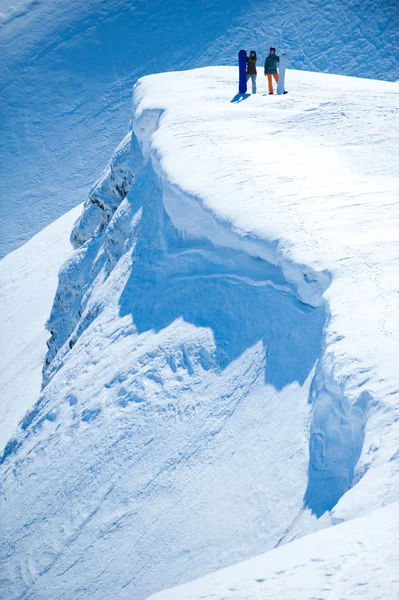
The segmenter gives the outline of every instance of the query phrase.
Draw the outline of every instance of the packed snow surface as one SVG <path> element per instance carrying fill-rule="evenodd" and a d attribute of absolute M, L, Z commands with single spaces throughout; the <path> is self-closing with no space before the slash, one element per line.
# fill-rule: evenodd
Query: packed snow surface
<path fill-rule="evenodd" d="M 392 522 L 399 491 L 398 375 L 395 354 L 398 338 L 397 283 L 399 248 L 396 223 L 398 219 L 397 115 L 399 84 L 288 70 L 286 96 L 267 96 L 261 75 L 258 96 L 236 95 L 236 68 L 218 67 L 146 77 L 135 87 L 133 129 L 121 142 L 99 180 L 93 186 L 70 236 L 76 251 L 60 270 L 59 284 L 47 326 L 50 333 L 41 394 L 5 446 L 1 469 L 2 569 L 0 594 L 8 598 L 124 598 L 137 600 L 280 546 L 265 573 L 286 561 L 291 574 L 286 586 L 301 584 L 304 597 L 325 584 L 329 567 L 312 565 L 312 558 L 330 561 L 336 590 L 339 567 L 364 544 L 358 569 L 344 571 L 350 591 L 374 556 L 384 572 L 384 591 L 395 584 L 393 561 L 382 564 L 381 547 L 392 545 Z M 264 593 L 252 589 L 252 567 L 241 567 L 248 598 Z M 296 580 L 292 572 L 302 551 L 305 559 Z M 216 574 L 221 599 L 227 579 Z M 291 545 L 291 539 L 311 533 L 308 537 Z M 195 586 L 181 593 L 197 594 Z"/>
<path fill-rule="evenodd" d="M 294 68 L 390 80 L 399 79 L 396 51 L 399 44 L 399 13 L 396 0 L 282 0 L 278 2 L 271 0 L 200 0 L 183 2 L 179 0 L 92 0 L 85 2 L 73 0 L 0 0 L 0 112 L 1 128 L 0 149 L 1 159 L 0 188 L 2 217 L 5 222 L 0 240 L 0 258 L 19 246 L 52 221 L 80 202 L 93 180 L 98 177 L 106 160 L 127 129 L 132 85 L 138 77 L 156 72 L 187 69 L 212 64 L 236 64 L 238 48 L 255 48 L 262 62 L 271 45 L 285 49 Z"/>
<path fill-rule="evenodd" d="M 150 600 L 198 600 L 208 598 L 215 600 L 339 600 L 391 600 L 397 598 L 399 591 L 399 577 L 397 573 L 399 558 L 398 540 L 399 536 L 399 503 L 396 502 L 367 516 L 308 536 L 265 554 L 188 584 L 152 596 Z"/>

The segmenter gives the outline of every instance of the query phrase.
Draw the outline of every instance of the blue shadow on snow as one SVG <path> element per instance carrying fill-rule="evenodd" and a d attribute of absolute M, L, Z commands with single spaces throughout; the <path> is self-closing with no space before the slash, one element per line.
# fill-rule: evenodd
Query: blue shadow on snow
<path fill-rule="evenodd" d="M 246 99 L 250 97 L 251 94 L 243 94 L 239 93 L 235 95 L 230 102 L 233 103 L 237 103 L 241 102 Z"/>
<path fill-rule="evenodd" d="M 120 298 L 120 316 L 130 315 L 140 334 L 150 330 L 159 332 L 180 318 L 198 327 L 210 328 L 213 333 L 216 347 L 213 359 L 218 368 L 223 369 L 261 340 L 266 350 L 265 382 L 280 390 L 295 381 L 303 385 L 321 352 L 323 331 L 326 318 L 325 307 L 314 308 L 300 303 L 289 289 L 285 292 L 272 286 L 287 286 L 280 269 L 260 259 L 248 256 L 245 252 L 214 246 L 205 240 L 182 240 L 162 206 L 160 189 L 143 174 L 143 184 L 138 181 L 135 187 L 139 198 L 144 192 L 146 199 L 133 257 L 134 263 L 128 280 Z"/>
<path fill-rule="evenodd" d="M 133 233 L 136 241 L 131 272 L 120 298 L 120 316 L 130 315 L 140 334 L 150 330 L 158 333 L 179 318 L 198 327 L 205 327 L 212 330 L 216 348 L 212 357 L 213 366 L 222 370 L 260 341 L 266 350 L 265 382 L 280 390 L 294 382 L 303 385 L 322 353 L 323 333 L 327 317 L 325 305 L 315 308 L 300 303 L 285 280 L 280 269 L 265 261 L 234 249 L 214 245 L 206 240 L 180 236 L 163 207 L 161 191 L 151 172 L 151 167 L 147 164 L 128 197 L 131 204 L 143 207 L 140 225 Z M 310 397 L 315 402 L 310 433 L 308 484 L 303 505 L 318 516 L 331 509 L 353 484 L 355 468 L 362 448 L 368 401 L 364 396 L 352 408 L 338 390 L 322 382 L 313 383 Z M 187 207 L 175 205 L 172 210 L 184 210 L 187 215 Z M 193 210 L 192 219 L 198 219 L 199 213 Z M 319 390 L 314 394 L 315 384 Z"/>

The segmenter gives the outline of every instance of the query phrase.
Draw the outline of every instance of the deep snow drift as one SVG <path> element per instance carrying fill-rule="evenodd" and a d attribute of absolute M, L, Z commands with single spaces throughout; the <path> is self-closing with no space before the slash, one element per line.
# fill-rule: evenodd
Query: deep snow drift
<path fill-rule="evenodd" d="M 1 0 L 0 5 L 0 117 L 2 129 L 0 148 L 2 166 L 0 176 L 1 209 L 4 223 L 0 240 L 0 258 L 14 249 L 55 219 L 80 202 L 93 180 L 97 178 L 116 145 L 125 134 L 129 117 L 131 88 L 138 77 L 151 73 L 185 69 L 213 64 L 235 64 L 239 47 L 255 47 L 263 58 L 271 44 L 286 49 L 292 68 L 305 69 L 396 81 L 399 77 L 396 53 L 398 45 L 399 17 L 396 0 L 302 0 L 294 2 L 290 0 L 232 0 L 222 3 L 216 0 L 199 0 L 190 2 L 155 0 L 92 0 L 86 3 L 79 0 Z"/>
<path fill-rule="evenodd" d="M 0 591 L 9 598 L 144 598 L 150 594 L 287 543 L 273 560 L 295 566 L 287 542 L 300 535 L 363 515 L 370 525 L 364 564 L 382 548 L 375 520 L 384 515 L 383 539 L 390 543 L 389 523 L 394 508 L 372 513 L 398 499 L 398 378 L 394 350 L 399 335 L 395 293 L 399 251 L 396 233 L 398 178 L 395 156 L 399 133 L 391 127 L 398 104 L 399 84 L 288 71 L 288 96 L 236 97 L 236 69 L 221 67 L 146 77 L 135 88 L 133 134 L 128 134 L 91 192 L 71 237 L 77 251 L 63 267 L 48 327 L 51 332 L 41 396 L 6 447 L 1 471 L 2 559 L 5 565 Z M 353 522 L 303 539 L 304 564 L 310 562 L 319 535 L 335 542 L 327 559 L 339 565 L 359 526 Z M 395 578 L 385 566 L 389 584 Z"/>

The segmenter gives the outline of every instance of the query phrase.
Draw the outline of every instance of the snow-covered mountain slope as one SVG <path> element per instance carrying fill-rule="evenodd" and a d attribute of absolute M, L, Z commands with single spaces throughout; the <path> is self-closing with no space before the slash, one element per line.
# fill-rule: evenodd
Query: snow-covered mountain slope
<path fill-rule="evenodd" d="M 45 327 L 57 287 L 57 271 L 73 251 L 69 241 L 70 231 L 79 213 L 79 206 L 43 230 L 22 247 L 5 257 L 0 263 L 0 335 L 1 339 L 0 350 L 0 446 L 2 450 L 27 411 L 31 409 L 40 394 L 42 379 L 42 368 L 46 353 L 46 342 L 48 335 Z"/>
<path fill-rule="evenodd" d="M 333 599 L 352 600 L 391 600 L 399 595 L 399 580 L 397 574 L 399 551 L 397 542 L 399 534 L 398 503 L 396 502 L 365 517 L 310 535 L 244 563 L 229 568 L 183 586 L 154 595 L 151 600 L 198 600 L 206 598 L 240 600 L 307 600 L 314 598 L 321 600 Z"/>
<path fill-rule="evenodd" d="M 396 232 L 398 175 L 395 154 L 399 134 L 393 126 L 399 95 L 399 84 L 291 71 L 287 72 L 288 96 L 236 96 L 236 68 L 219 67 L 145 77 L 135 89 L 133 128 L 92 190 L 71 236 L 76 252 L 64 266 L 48 326 L 51 332 L 42 394 L 6 447 L 1 468 L 2 563 L 1 595 L 10 598 L 141 598 L 289 542 L 297 536 L 380 509 L 398 499 L 398 377 L 395 360 L 398 327 L 396 281 L 399 252 Z M 359 524 L 325 533 L 334 540 L 341 530 L 346 538 L 330 560 L 343 556 Z M 372 515 L 370 535 L 377 529 Z"/>
<path fill-rule="evenodd" d="M 125 133 L 130 107 L 131 88 L 137 77 L 151 73 L 215 64 L 235 64 L 239 46 L 256 48 L 262 61 L 271 44 L 287 50 L 291 67 L 380 79 L 397 80 L 399 75 L 396 53 L 398 43 L 399 19 L 396 0 L 334 0 L 283 0 L 277 3 L 270 0 L 232 0 L 228 3 L 206 0 L 192 2 L 148 0 L 93 0 L 89 2 L 56 0 L 1 0 L 0 5 L 0 59 L 1 63 L 0 112 L 2 127 L 0 188 L 3 219 L 6 223 L 0 241 L 0 257 L 11 251 L 76 204 L 86 195 L 89 184 L 100 174 L 103 164 Z"/>

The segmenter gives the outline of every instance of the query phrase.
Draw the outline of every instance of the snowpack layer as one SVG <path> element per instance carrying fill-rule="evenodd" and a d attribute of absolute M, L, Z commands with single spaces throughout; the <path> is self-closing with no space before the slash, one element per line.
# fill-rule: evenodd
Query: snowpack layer
<path fill-rule="evenodd" d="M 316 0 L 283 0 L 277 3 L 271 0 L 231 0 L 227 3 L 210 0 L 192 2 L 148 0 L 93 0 L 89 2 L 56 0 L 3 0 L 0 4 L 0 61 L 1 65 L 0 110 L 2 129 L 0 148 L 2 163 L 0 178 L 1 210 L 6 225 L 0 240 L 0 258 L 14 249 L 55 219 L 80 202 L 92 181 L 99 175 L 112 150 L 125 134 L 129 117 L 131 88 L 137 78 L 150 73 L 184 69 L 214 64 L 235 64 L 240 47 L 256 49 L 262 62 L 271 44 L 287 51 L 291 66 L 295 68 L 390 80 L 399 79 L 396 51 L 398 46 L 399 18 L 396 0 Z"/>
<path fill-rule="evenodd" d="M 235 68 L 219 67 L 146 77 L 135 88 L 133 131 L 126 136 L 99 180 L 93 185 L 70 239 L 77 250 L 61 269 L 58 288 L 47 326 L 50 333 L 41 395 L 6 445 L 1 467 L 2 565 L 1 594 L 11 598 L 141 598 L 283 545 L 301 535 L 363 515 L 375 526 L 374 512 L 398 499 L 397 375 L 393 358 L 397 329 L 395 278 L 399 253 L 395 229 L 398 177 L 394 154 L 398 133 L 392 126 L 398 103 L 398 84 L 289 71 L 286 96 L 235 96 Z M 341 528 L 350 547 L 353 531 L 346 522 Z M 345 543 L 330 557 L 339 565 Z M 370 555 L 379 552 L 380 543 L 371 543 Z"/>

